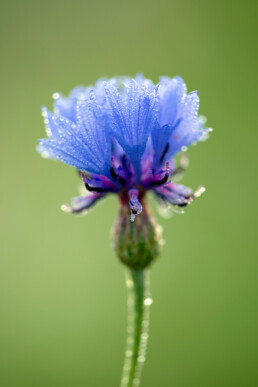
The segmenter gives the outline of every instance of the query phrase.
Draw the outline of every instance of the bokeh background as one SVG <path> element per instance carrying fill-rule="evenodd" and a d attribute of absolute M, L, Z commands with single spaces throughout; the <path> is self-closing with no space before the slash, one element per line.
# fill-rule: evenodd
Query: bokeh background
<path fill-rule="evenodd" d="M 208 116 L 208 125 L 215 129 L 208 141 L 189 150 L 190 165 L 183 179 L 184 184 L 195 187 L 203 183 L 208 191 L 188 208 L 185 215 L 174 215 L 170 220 L 158 219 L 164 230 L 165 246 L 161 257 L 152 268 L 152 297 L 150 336 L 147 359 L 142 378 L 142 387 L 254 387 L 258 385 L 257 242 L 257 17 L 257 1 L 158 0 L 116 1 L 2 0 L 0 12 L 1 59 L 0 64 L 1 183 L 0 304 L 0 386 L 5 387 L 113 387 L 119 385 L 125 345 L 126 313 L 126 291 L 124 281 L 124 269 L 118 262 L 111 245 L 110 232 L 118 207 L 116 197 L 110 197 L 84 217 L 72 217 L 60 211 L 60 204 L 77 195 L 78 177 L 73 169 L 59 163 L 42 159 L 35 151 L 37 139 L 45 136 L 40 109 L 42 105 L 52 106 L 51 94 L 57 91 L 67 94 L 74 86 L 93 84 L 100 76 L 131 75 L 142 72 L 157 83 L 159 75 L 182 75 L 190 91 L 198 89 L 200 94 L 200 113 Z"/>

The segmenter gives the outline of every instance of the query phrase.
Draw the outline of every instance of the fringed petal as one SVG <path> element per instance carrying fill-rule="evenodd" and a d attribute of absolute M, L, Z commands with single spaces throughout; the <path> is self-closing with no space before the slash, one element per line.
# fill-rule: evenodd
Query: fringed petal
<path fill-rule="evenodd" d="M 105 174 L 107 168 L 106 163 L 109 156 L 108 152 L 108 143 L 105 149 L 106 153 L 104 155 L 102 147 L 96 147 L 94 142 L 87 133 L 87 128 L 79 127 L 69 120 L 63 117 L 55 115 L 45 109 L 44 112 L 44 116 L 48 134 L 50 137 L 47 139 L 39 140 L 40 144 L 39 150 L 45 157 L 56 158 L 80 170 L 86 170 L 89 172 L 100 174 Z M 93 124 L 97 125 L 96 120 Z"/>
<path fill-rule="evenodd" d="M 170 183 L 162 187 L 156 188 L 155 191 L 158 197 L 171 204 L 180 207 L 184 207 L 191 203 L 192 202 L 194 198 L 198 197 L 205 191 L 205 187 L 200 187 L 194 192 L 193 193 L 192 189 L 182 185 L 174 183 Z"/>
<path fill-rule="evenodd" d="M 111 133 L 117 140 L 129 157 L 134 167 L 138 180 L 140 179 L 141 169 L 141 159 L 146 147 L 147 141 L 150 133 L 156 123 L 157 108 L 158 106 L 157 91 L 156 89 L 149 93 L 145 86 L 140 87 L 135 80 L 131 80 L 129 84 L 125 85 L 126 93 L 121 96 L 113 83 L 106 83 L 106 93 L 109 110 L 109 118 L 108 125 Z"/>
<path fill-rule="evenodd" d="M 80 214 L 84 213 L 90 208 L 99 200 L 105 196 L 106 195 L 95 193 L 94 193 L 84 196 L 76 197 L 72 199 L 72 205 L 70 206 L 64 203 L 61 207 L 62 210 L 66 212 L 76 214 Z"/>

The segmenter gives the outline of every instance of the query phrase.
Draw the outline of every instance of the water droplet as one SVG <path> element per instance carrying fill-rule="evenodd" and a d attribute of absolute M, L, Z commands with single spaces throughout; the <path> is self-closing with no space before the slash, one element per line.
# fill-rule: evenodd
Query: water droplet
<path fill-rule="evenodd" d="M 126 283 L 127 285 L 127 287 L 132 288 L 133 286 L 133 281 L 131 279 L 127 279 Z"/>
<path fill-rule="evenodd" d="M 56 92 L 52 95 L 52 97 L 55 101 L 56 100 L 60 97 L 60 94 Z"/>
<path fill-rule="evenodd" d="M 72 208 L 68 205 L 67 204 L 63 204 L 61 207 L 61 210 L 65 212 L 70 213 L 72 212 Z"/>
<path fill-rule="evenodd" d="M 144 305 L 148 306 L 152 304 L 153 303 L 153 299 L 149 297 L 147 297 L 146 299 L 145 297 L 144 304 Z"/>
<path fill-rule="evenodd" d="M 201 186 L 194 192 L 193 196 L 195 197 L 199 197 L 203 194 L 201 193 L 204 193 L 206 189 L 204 188 L 206 187 Z"/>
<path fill-rule="evenodd" d="M 47 151 L 43 151 L 41 154 L 43 158 L 48 158 L 49 157 L 49 153 Z"/>

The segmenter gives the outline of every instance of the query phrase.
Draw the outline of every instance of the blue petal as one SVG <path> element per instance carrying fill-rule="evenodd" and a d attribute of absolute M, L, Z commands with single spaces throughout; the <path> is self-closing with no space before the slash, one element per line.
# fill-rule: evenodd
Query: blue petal
<path fill-rule="evenodd" d="M 94 193 L 95 194 L 91 194 L 84 196 L 76 197 L 72 199 L 72 206 L 67 205 L 67 204 L 62 205 L 61 209 L 66 212 L 72 213 L 76 214 L 83 213 L 88 209 L 93 206 L 96 202 L 97 201 L 105 196 L 105 195 L 96 194 Z"/>
<path fill-rule="evenodd" d="M 140 175 L 140 168 L 141 158 L 144 152 L 149 135 L 156 123 L 157 109 L 158 105 L 157 92 L 155 88 L 150 94 L 145 86 L 141 87 L 132 79 L 128 85 L 125 85 L 126 93 L 121 96 L 113 83 L 106 83 L 106 94 L 109 111 L 109 128 L 111 133 L 117 140 L 128 155 L 134 167 L 136 174 Z"/>
<path fill-rule="evenodd" d="M 177 120 L 178 110 L 181 102 L 186 93 L 186 87 L 184 81 L 179 77 L 171 79 L 162 77 L 161 82 L 159 90 L 159 107 L 158 120 L 161 127 L 165 125 L 169 125 L 173 127 Z"/>
<path fill-rule="evenodd" d="M 147 79 L 141 74 L 137 74 L 135 78 L 135 80 L 139 85 L 140 87 L 144 86 L 150 91 L 152 91 L 155 87 L 155 86 L 151 80 Z"/>
<path fill-rule="evenodd" d="M 162 127 L 157 123 L 152 132 L 152 139 L 154 154 L 154 170 L 160 167 L 160 165 L 164 164 L 164 161 L 168 159 L 167 154 L 168 154 L 169 146 L 169 142 L 173 129 L 170 125 L 165 125 Z"/>
<path fill-rule="evenodd" d="M 154 153 L 154 166 L 157 168 L 166 161 L 168 160 L 169 156 L 169 151 L 170 146 L 169 141 L 173 133 L 179 124 L 180 120 L 178 113 L 181 103 L 185 95 L 186 91 L 186 87 L 182 79 L 178 77 L 171 79 L 163 77 L 160 84 L 159 91 L 159 100 L 158 123 L 155 127 L 152 132 L 152 138 Z"/>
<path fill-rule="evenodd" d="M 177 206 L 182 207 L 183 207 L 191 203 L 195 198 L 200 196 L 205 190 L 205 188 L 204 187 L 200 187 L 194 192 L 193 193 L 192 189 L 182 185 L 174 183 L 170 183 L 165 186 L 161 187 L 155 189 L 155 194 L 159 197 L 163 199 L 165 201 Z"/>
<path fill-rule="evenodd" d="M 58 114 L 69 119 L 70 120 L 74 122 L 76 121 L 76 109 L 77 101 L 86 99 L 88 97 L 90 88 L 87 87 L 87 88 L 79 86 L 80 87 L 77 87 L 72 91 L 68 97 L 64 97 L 60 94 L 56 92 L 53 96 L 55 100 L 54 105 L 54 111 Z"/>
<path fill-rule="evenodd" d="M 53 96 L 55 100 L 54 105 L 54 111 L 58 114 L 69 119 L 74 122 L 76 121 L 76 107 L 78 102 L 86 100 L 89 98 L 91 89 L 94 89 L 95 94 L 99 104 L 103 104 L 105 93 L 103 83 L 104 81 L 101 79 L 97 81 L 95 87 L 91 86 L 85 87 L 79 86 L 72 90 L 68 97 L 63 97 L 60 93 L 55 93 Z"/>
<path fill-rule="evenodd" d="M 199 101 L 198 92 L 192 92 L 186 96 L 179 107 L 178 116 L 177 118 L 180 120 L 178 125 L 173 132 L 169 144 L 170 148 L 168 153 L 168 157 L 174 157 L 175 155 L 186 147 L 206 138 L 206 136 L 208 129 L 202 130 L 198 116 Z"/>
<path fill-rule="evenodd" d="M 191 195 L 193 191 L 192 189 L 183 185 L 176 183 L 171 183 L 166 186 L 166 190 L 173 192 L 182 196 L 183 196 L 187 197 Z"/>
<path fill-rule="evenodd" d="M 182 206 L 185 205 L 189 204 L 191 200 L 189 198 L 192 193 L 192 189 L 175 183 L 171 183 L 167 185 L 162 187 L 160 187 L 155 189 L 155 193 L 164 200 L 174 205 Z"/>
<path fill-rule="evenodd" d="M 45 156 L 58 159 L 81 170 L 85 170 L 89 172 L 100 174 L 104 174 L 107 168 L 106 163 L 108 152 L 105 156 L 101 150 L 92 144 L 91 132 L 87 133 L 87 128 L 79 127 L 69 120 L 63 117 L 57 116 L 45 110 L 45 120 L 50 137 L 49 139 L 44 139 L 39 141 L 41 145 L 39 150 Z M 91 130 L 98 125 L 95 117 L 92 123 Z"/>
<path fill-rule="evenodd" d="M 170 159 L 178 153 L 188 146 L 207 138 L 208 129 L 202 129 L 201 121 L 199 120 L 198 115 L 199 101 L 198 92 L 193 92 L 187 95 L 186 94 L 186 88 L 182 79 L 178 77 L 171 80 L 167 78 L 161 78 L 161 85 L 159 90 L 160 98 L 158 118 L 159 126 L 155 127 L 152 133 L 153 146 L 154 150 L 154 162 L 156 167 Z"/>
<path fill-rule="evenodd" d="M 98 157 L 100 163 L 105 167 L 102 172 L 108 173 L 109 168 L 110 170 L 111 148 L 111 143 L 110 136 L 108 132 L 107 127 L 106 118 L 102 108 L 99 105 L 96 97 L 93 91 L 90 92 L 90 97 L 87 101 L 79 102 L 77 106 L 77 114 L 76 119 L 77 125 L 82 136 L 85 142 L 90 148 L 94 155 Z"/>

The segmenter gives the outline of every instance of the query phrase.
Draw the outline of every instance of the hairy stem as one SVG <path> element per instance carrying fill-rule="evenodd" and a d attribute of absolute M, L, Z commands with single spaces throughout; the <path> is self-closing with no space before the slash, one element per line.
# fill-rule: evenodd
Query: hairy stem
<path fill-rule="evenodd" d="M 151 305 L 152 301 L 149 290 L 149 269 L 127 269 L 126 278 L 126 283 L 128 290 L 128 321 L 127 336 L 125 358 L 121 383 L 121 387 L 136 387 L 140 385 L 141 372 L 145 358 L 148 335 L 149 317 L 149 306 Z"/>

